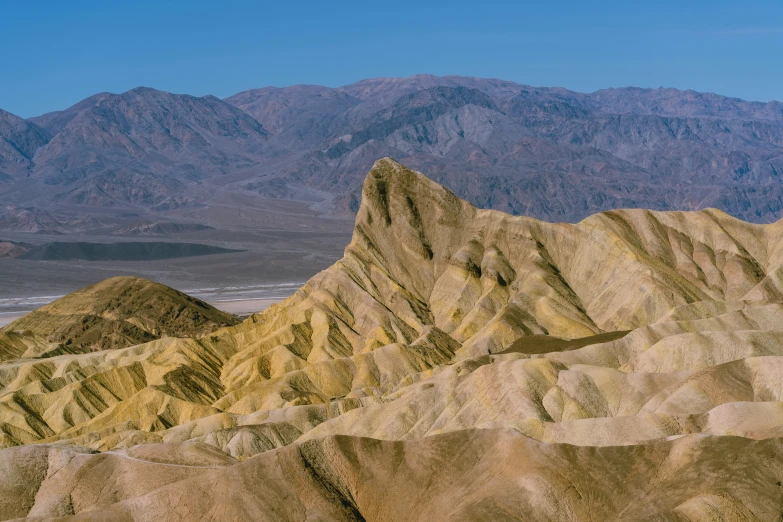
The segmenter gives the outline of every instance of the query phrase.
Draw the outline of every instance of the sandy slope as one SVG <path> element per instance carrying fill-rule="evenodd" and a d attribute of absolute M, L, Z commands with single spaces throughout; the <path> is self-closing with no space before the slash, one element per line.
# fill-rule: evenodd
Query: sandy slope
<path fill-rule="evenodd" d="M 271 451 L 239 464 L 211 447 L 197 444 L 140 446 L 126 451 L 98 454 L 56 446 L 35 446 L 4 450 L 0 464 L 7 477 L 32 477 L 33 488 L 3 484 L 0 518 L 29 515 L 33 520 L 51 520 L 77 513 L 71 520 L 151 521 L 156 520 L 353 521 L 364 520 L 643 521 L 778 520 L 783 499 L 783 448 L 780 440 L 753 441 L 736 437 L 707 438 L 696 436 L 642 445 L 598 448 L 539 443 L 510 430 L 471 430 L 403 442 L 390 442 L 348 437 L 331 437 Z"/>

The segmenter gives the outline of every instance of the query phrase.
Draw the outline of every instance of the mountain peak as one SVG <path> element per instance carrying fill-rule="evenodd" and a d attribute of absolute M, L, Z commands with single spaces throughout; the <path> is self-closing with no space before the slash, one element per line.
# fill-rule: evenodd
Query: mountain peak
<path fill-rule="evenodd" d="M 24 175 L 32 165 L 32 159 L 36 151 L 50 140 L 50 134 L 34 123 L 26 120 L 11 113 L 0 109 L 0 182 L 11 177 L 3 173 Z"/>
<path fill-rule="evenodd" d="M 356 219 L 354 241 L 363 241 L 370 240 L 377 243 L 374 248 L 387 249 L 393 252 L 392 244 L 400 243 L 408 249 L 417 252 L 425 258 L 431 259 L 433 254 L 431 241 L 427 237 L 428 231 L 424 229 L 434 223 L 445 224 L 454 222 L 456 217 L 476 210 L 468 203 L 458 198 L 449 190 L 420 173 L 408 168 L 391 158 L 387 157 L 375 162 L 365 179 L 362 188 L 362 200 Z"/>
<path fill-rule="evenodd" d="M 0 121 L 4 121 L 15 122 L 23 119 L 13 114 L 0 108 Z"/>
<path fill-rule="evenodd" d="M 126 93 L 143 94 L 150 94 L 154 93 L 167 94 L 173 94 L 171 92 L 156 89 L 151 87 L 143 86 L 139 86 L 128 90 Z"/>
<path fill-rule="evenodd" d="M 370 221 L 377 220 L 387 225 L 393 225 L 398 216 L 402 219 L 410 219 L 417 215 L 421 216 L 417 207 L 421 206 L 426 210 L 437 209 L 441 212 L 461 212 L 463 206 L 471 206 L 467 202 L 460 200 L 450 190 L 421 173 L 407 167 L 389 156 L 376 161 L 365 178 L 362 190 L 362 202 L 357 223 L 363 222 L 363 218 Z M 449 210 L 445 209 L 442 205 L 450 205 Z M 460 203 L 456 206 L 452 206 L 456 202 Z"/>

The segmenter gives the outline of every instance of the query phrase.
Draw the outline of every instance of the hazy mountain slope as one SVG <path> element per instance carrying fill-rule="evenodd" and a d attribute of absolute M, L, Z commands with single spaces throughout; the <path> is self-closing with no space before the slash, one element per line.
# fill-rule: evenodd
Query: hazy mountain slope
<path fill-rule="evenodd" d="M 783 170 L 783 128 L 780 116 L 757 117 L 775 109 L 718 110 L 724 106 L 713 97 L 715 114 L 690 109 L 685 100 L 691 95 L 683 92 L 683 113 L 655 114 L 643 103 L 633 101 L 639 94 L 632 88 L 621 92 L 630 107 L 618 106 L 618 102 L 596 103 L 602 96 L 588 96 L 557 89 L 536 89 L 488 81 L 486 86 L 474 79 L 444 78 L 441 85 L 412 90 L 422 82 L 409 81 L 410 93 L 394 82 L 395 100 L 383 106 L 381 94 L 341 115 L 335 114 L 335 121 L 347 121 L 322 146 L 276 173 L 289 183 L 349 193 L 341 202 L 344 208 L 356 208 L 359 181 L 378 155 L 388 154 L 415 168 L 424 170 L 476 205 L 553 220 L 578 220 L 598 210 L 627 207 L 685 210 L 716 206 L 745 218 L 764 221 L 779 216 L 783 203 L 778 174 Z M 341 88 L 333 92 L 352 92 L 356 89 Z M 264 108 L 252 104 L 257 112 Z"/>
<path fill-rule="evenodd" d="M 657 210 L 691 210 L 714 207 L 752 222 L 771 222 L 783 216 L 783 190 L 779 179 L 783 168 L 783 110 L 779 102 L 752 102 L 706 93 L 668 89 L 619 88 L 581 94 L 561 88 L 538 88 L 501 80 L 451 76 L 420 75 L 408 78 L 377 78 L 337 88 L 305 85 L 248 90 L 222 101 L 210 96 L 200 98 L 140 88 L 120 94 L 98 93 L 65 110 L 24 121 L 6 115 L 0 129 L 7 150 L 2 153 L 0 199 L 17 207 L 68 213 L 73 223 L 92 209 L 115 208 L 115 217 L 131 210 L 155 220 L 173 220 L 182 209 L 209 208 L 224 200 L 255 197 L 257 206 L 264 206 L 270 197 L 304 202 L 322 211 L 345 215 L 357 212 L 364 173 L 381 157 L 393 157 L 431 176 L 474 205 L 548 220 L 576 222 L 598 211 L 620 208 L 649 208 Z"/>
<path fill-rule="evenodd" d="M 582 103 L 590 103 L 604 112 L 619 113 L 654 114 L 664 116 L 691 117 L 707 117 L 731 119 L 783 121 L 783 105 L 778 100 L 766 103 L 749 101 L 719 95 L 712 93 L 703 93 L 690 90 L 682 91 L 670 88 L 644 89 L 631 87 L 618 89 L 604 89 L 585 96 L 586 100 Z"/>
<path fill-rule="evenodd" d="M 32 123 L 0 109 L 0 183 L 9 181 L 12 176 L 24 176 L 32 165 L 32 158 L 36 150 L 45 144 L 50 136 L 45 130 Z"/>
<path fill-rule="evenodd" d="M 233 107 L 211 96 L 201 97 L 174 94 L 141 87 L 118 95 L 106 94 L 97 96 L 80 103 L 64 112 L 68 122 L 60 126 L 56 117 L 52 115 L 41 121 L 56 132 L 53 139 L 44 150 L 38 151 L 39 162 L 50 162 L 74 146 L 96 147 L 100 150 L 141 158 L 148 158 L 153 151 L 170 160 L 186 151 L 185 160 L 207 160 L 218 168 L 224 165 L 221 160 L 235 159 L 226 154 L 263 149 L 264 130 L 258 122 Z M 202 149 L 219 146 L 235 150 L 213 151 L 223 156 L 216 158 L 205 156 L 211 152 Z"/>
<path fill-rule="evenodd" d="M 316 146 L 339 130 L 346 123 L 334 116 L 343 114 L 362 101 L 345 93 L 324 87 L 302 85 L 288 88 L 265 88 L 242 92 L 225 100 L 249 114 L 262 124 L 265 130 L 273 135 L 276 141 L 287 147 L 304 151 Z"/>
<path fill-rule="evenodd" d="M 53 137 L 48 143 L 35 151 L 32 178 L 50 188 L 54 200 L 63 203 L 90 205 L 139 204 L 146 206 L 160 205 L 167 198 L 175 197 L 176 204 L 188 204 L 181 196 L 193 184 L 206 177 L 213 177 L 258 164 L 258 156 L 267 151 L 266 134 L 261 125 L 242 111 L 213 97 L 196 97 L 172 94 L 147 88 L 138 88 L 119 95 L 107 94 L 96 95 L 63 112 L 46 115 L 35 119 L 52 133 Z"/>
<path fill-rule="evenodd" d="M 42 234 L 60 234 L 74 231 L 101 228 L 101 223 L 91 215 L 84 215 L 80 217 L 66 216 L 59 214 L 53 214 L 47 210 L 35 207 L 26 207 L 6 206 L 0 208 L 0 230 Z"/>
<path fill-rule="evenodd" d="M 58 133 L 75 117 L 82 111 L 94 106 L 104 99 L 112 96 L 112 94 L 107 92 L 102 92 L 89 97 L 66 109 L 59 111 L 50 112 L 39 116 L 30 118 L 29 120 L 39 126 L 48 130 L 53 135 Z"/>

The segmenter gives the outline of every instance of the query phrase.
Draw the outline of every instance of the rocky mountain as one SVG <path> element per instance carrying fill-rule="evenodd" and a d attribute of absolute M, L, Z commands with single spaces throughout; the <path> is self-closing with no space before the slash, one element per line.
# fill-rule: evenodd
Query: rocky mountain
<path fill-rule="evenodd" d="M 31 202 L 48 201 L 64 205 L 99 206 L 136 205 L 167 210 L 198 203 L 186 194 L 206 177 L 217 177 L 236 170 L 256 166 L 267 149 L 265 132 L 257 121 L 229 104 L 210 96 L 200 98 L 167 93 L 146 88 L 138 88 L 119 95 L 105 93 L 94 96 L 66 110 L 32 119 L 28 124 L 44 130 L 40 132 L 51 137 L 28 153 L 30 163 L 23 186 L 25 194 L 19 194 L 19 184 L 6 196 L 13 200 L 30 197 L 31 183 L 37 191 Z"/>
<path fill-rule="evenodd" d="M 315 88 L 265 89 L 245 92 L 227 99 L 260 120 L 274 122 L 269 140 L 285 149 L 291 142 L 297 151 L 310 142 L 292 140 L 291 135 L 322 140 L 302 157 L 248 187 L 253 190 L 288 197 L 279 187 L 304 186 L 340 194 L 340 208 L 356 211 L 362 175 L 379 156 L 392 156 L 410 166 L 424 171 L 476 205 L 551 220 L 577 221 L 596 211 L 627 207 L 690 210 L 714 206 L 751 221 L 773 221 L 782 215 L 780 184 L 783 115 L 780 102 L 756 103 L 715 95 L 668 89 L 610 89 L 586 95 L 557 88 L 535 88 L 502 81 L 470 78 L 421 76 L 412 78 L 371 80 L 336 89 Z M 304 116 L 291 109 L 307 106 Z"/>
<path fill-rule="evenodd" d="M 252 201 L 257 208 L 273 205 L 268 199 L 296 200 L 327 214 L 348 215 L 357 212 L 363 175 L 378 158 L 389 156 L 425 172 L 474 205 L 554 221 L 576 222 L 595 212 L 619 208 L 647 208 L 659 210 L 693 210 L 714 207 L 751 222 L 771 222 L 783 216 L 783 107 L 780 102 L 759 103 L 692 91 L 628 88 L 579 93 L 560 88 L 536 88 L 497 79 L 423 76 L 367 80 L 343 87 L 299 86 L 250 90 L 222 100 L 209 96 L 201 98 L 139 88 L 121 94 L 99 93 L 65 110 L 24 121 L 6 113 L 0 114 L 0 201 L 13 207 L 68 214 L 70 223 L 99 212 L 124 226 L 118 216 L 132 213 L 149 221 L 176 221 L 186 209 L 209 209 L 226 201 Z"/>
<path fill-rule="evenodd" d="M 48 132 L 32 123 L 0 109 L 0 183 L 9 182 L 14 176 L 26 174 L 32 165 L 32 158 L 36 150 L 45 144 L 49 138 Z"/>
<path fill-rule="evenodd" d="M 695 212 L 617 210 L 596 214 L 576 224 L 552 223 L 474 207 L 442 186 L 388 158 L 377 162 L 365 178 L 352 240 L 340 261 L 311 279 L 289 299 L 236 325 L 189 338 L 165 338 L 120 349 L 11 358 L 0 364 L 0 462 L 0 516 L 91 519 L 386 520 L 700 520 L 776 520 L 780 515 L 783 421 L 781 377 L 783 367 L 783 222 L 765 225 L 746 223 L 714 208 Z"/>

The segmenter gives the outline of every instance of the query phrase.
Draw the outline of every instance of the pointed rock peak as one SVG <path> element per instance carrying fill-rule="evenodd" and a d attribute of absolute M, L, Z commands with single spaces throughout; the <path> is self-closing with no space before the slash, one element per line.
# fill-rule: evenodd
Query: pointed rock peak
<path fill-rule="evenodd" d="M 425 218 L 438 217 L 441 224 L 451 222 L 461 213 L 474 208 L 468 203 L 460 199 L 445 187 L 431 180 L 421 173 L 412 170 L 389 157 L 377 160 L 365 179 L 362 190 L 362 201 L 357 217 L 357 224 L 364 223 L 371 225 L 381 224 L 387 227 L 393 225 L 396 219 L 409 224 L 420 229 Z"/>
<path fill-rule="evenodd" d="M 473 219 L 476 209 L 441 185 L 389 158 L 384 158 L 375 163 L 365 180 L 362 193 L 362 201 L 356 220 L 353 239 L 346 251 L 362 261 L 384 269 L 396 280 L 409 282 L 408 289 L 421 296 L 428 295 L 433 275 L 428 262 L 449 257 L 453 246 L 465 225 Z"/>

